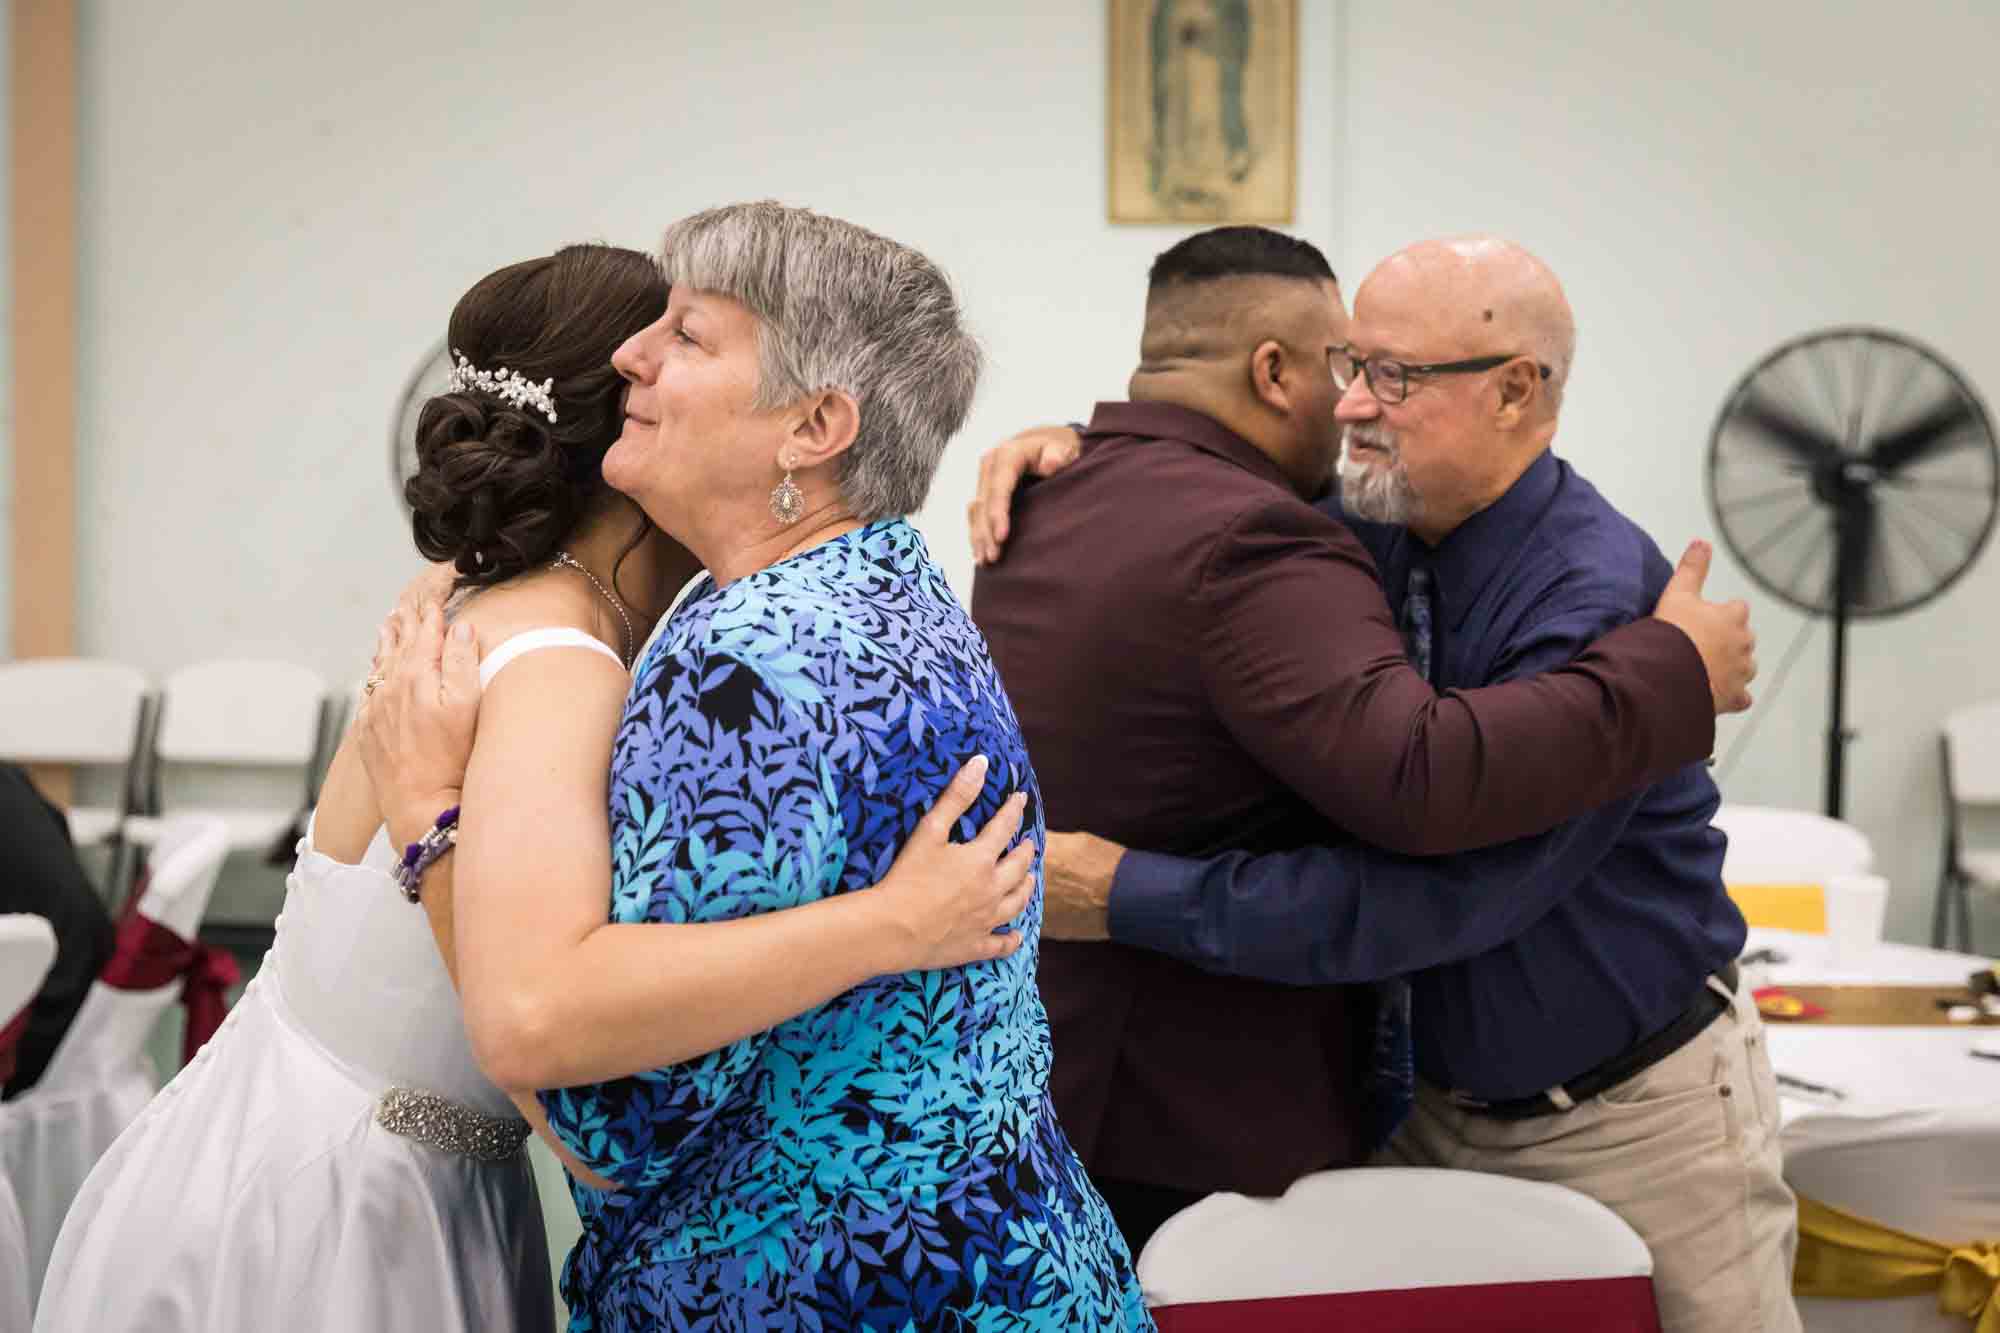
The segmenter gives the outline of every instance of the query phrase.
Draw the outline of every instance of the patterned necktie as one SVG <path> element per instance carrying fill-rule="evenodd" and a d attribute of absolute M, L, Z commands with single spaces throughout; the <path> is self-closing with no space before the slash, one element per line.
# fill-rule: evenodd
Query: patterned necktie
<path fill-rule="evenodd" d="M 1414 1102 L 1414 1066 L 1411 1038 L 1411 989 L 1407 978 L 1395 977 L 1379 980 L 1373 988 L 1377 1005 L 1370 1064 L 1364 1080 L 1366 1135 L 1370 1151 L 1386 1143 L 1407 1115 Z M 1406 594 L 1398 621 L 1412 665 L 1427 681 L 1432 679 L 1434 638 L 1433 634 L 1432 571 L 1425 566 L 1413 566 L 1409 573 Z"/>
<path fill-rule="evenodd" d="M 1399 623 L 1412 664 L 1427 681 L 1433 681 L 1433 635 L 1432 572 L 1424 566 L 1415 566 L 1409 572 L 1407 590 Z"/>

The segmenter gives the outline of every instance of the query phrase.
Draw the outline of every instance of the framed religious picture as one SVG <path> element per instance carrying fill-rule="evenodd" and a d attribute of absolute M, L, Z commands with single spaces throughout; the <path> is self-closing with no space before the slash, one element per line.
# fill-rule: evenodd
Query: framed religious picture
<path fill-rule="evenodd" d="M 1293 220 L 1296 155 L 1297 0 L 1109 0 L 1108 207 L 1112 223 L 1288 223 Z"/>

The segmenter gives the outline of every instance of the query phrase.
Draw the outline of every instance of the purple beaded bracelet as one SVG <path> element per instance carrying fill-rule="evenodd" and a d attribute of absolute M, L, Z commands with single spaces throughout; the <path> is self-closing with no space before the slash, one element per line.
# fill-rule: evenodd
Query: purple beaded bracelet
<path fill-rule="evenodd" d="M 441 813 L 430 830 L 418 841 L 408 845 L 394 875 L 407 900 L 413 904 L 420 902 L 422 876 L 434 863 L 455 846 L 460 807 L 454 806 Z"/>

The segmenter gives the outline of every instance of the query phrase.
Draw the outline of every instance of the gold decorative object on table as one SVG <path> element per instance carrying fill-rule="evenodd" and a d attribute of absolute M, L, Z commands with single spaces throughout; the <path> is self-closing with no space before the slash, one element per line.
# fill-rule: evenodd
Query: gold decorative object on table
<path fill-rule="evenodd" d="M 1290 223 L 1294 216 L 1296 154 L 1297 0 L 1109 0 L 1108 213 L 1113 223 Z"/>

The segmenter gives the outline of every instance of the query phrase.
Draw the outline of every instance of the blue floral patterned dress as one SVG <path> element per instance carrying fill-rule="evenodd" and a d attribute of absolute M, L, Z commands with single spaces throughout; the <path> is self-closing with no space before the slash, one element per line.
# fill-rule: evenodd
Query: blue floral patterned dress
<path fill-rule="evenodd" d="M 956 969 L 879 977 L 802 1016 L 697 1060 L 622 1080 L 543 1094 L 552 1126 L 586 1163 L 624 1187 L 619 1193 L 574 1190 L 585 1232 L 563 1273 L 573 1330 L 1086 1330 L 1150 1328 L 1124 1242 L 1057 1124 L 1046 1086 L 1051 1044 L 1035 981 L 1041 903 L 1039 857 L 1024 946 L 1008 959 Z M 1045 833 L 1025 744 L 984 642 L 909 524 L 892 519 L 850 533 L 722 588 L 703 587 L 683 605 L 639 665 L 616 746 L 611 794 L 614 921 L 713 921 L 772 911 L 876 882 L 961 763 L 982 752 L 993 760 L 985 791 L 960 828 L 967 837 L 1017 788 L 1031 792 L 1026 832 L 1040 848 Z"/>

